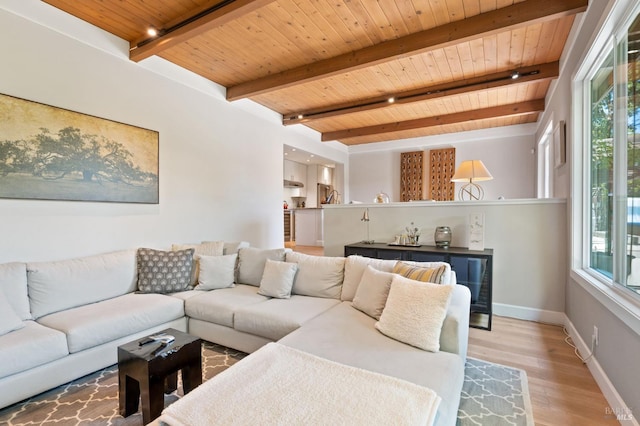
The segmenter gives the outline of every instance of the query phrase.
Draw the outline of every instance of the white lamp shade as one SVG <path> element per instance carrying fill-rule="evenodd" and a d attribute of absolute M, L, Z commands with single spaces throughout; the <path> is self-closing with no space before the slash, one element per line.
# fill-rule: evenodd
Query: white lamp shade
<path fill-rule="evenodd" d="M 451 180 L 453 182 L 472 182 L 492 180 L 493 177 L 485 166 L 481 160 L 468 160 L 461 163 Z"/>

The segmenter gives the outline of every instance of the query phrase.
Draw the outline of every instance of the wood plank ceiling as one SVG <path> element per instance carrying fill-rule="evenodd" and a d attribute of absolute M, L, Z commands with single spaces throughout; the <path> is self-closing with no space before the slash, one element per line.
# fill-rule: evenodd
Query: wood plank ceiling
<path fill-rule="evenodd" d="M 386 141 L 534 122 L 544 107 L 544 99 L 552 80 L 558 76 L 558 63 L 576 14 L 587 10 L 586 0 L 156 0 L 42 0 L 128 41 L 131 47 L 130 58 L 137 62 L 154 54 L 226 87 L 228 100 L 248 98 L 282 114 L 284 125 L 301 123 L 321 133 L 323 141 L 336 140 L 348 145 Z M 151 26 L 159 32 L 154 38 L 146 34 Z"/>

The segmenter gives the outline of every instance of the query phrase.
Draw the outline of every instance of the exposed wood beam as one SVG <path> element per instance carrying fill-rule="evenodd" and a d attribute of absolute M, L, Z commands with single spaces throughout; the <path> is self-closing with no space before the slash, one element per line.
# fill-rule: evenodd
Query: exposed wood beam
<path fill-rule="evenodd" d="M 235 100 L 245 98 L 352 71 L 392 60 L 458 44 L 467 41 L 494 34 L 505 30 L 547 21 L 583 12 L 588 6 L 588 0 L 530 0 L 430 29 L 324 60 L 287 70 L 227 88 L 227 100 Z"/>
<path fill-rule="evenodd" d="M 540 112 L 544 110 L 545 100 L 543 99 L 536 100 L 487 108 L 456 113 L 440 116 L 436 116 L 384 124 L 322 133 L 321 141 L 343 141 L 350 138 L 403 131 L 456 123 L 468 121 L 500 117 L 520 115 Z"/>
<path fill-rule="evenodd" d="M 338 104 L 312 110 L 302 111 L 296 114 L 283 117 L 283 124 L 287 125 L 310 122 L 316 120 L 353 113 L 390 107 L 394 105 L 411 103 L 501 87 L 557 78 L 559 74 L 559 62 L 554 62 L 525 67 L 514 70 L 490 74 L 478 77 L 425 87 L 392 95 L 376 97 Z M 518 73 L 520 77 L 516 79 L 511 78 L 514 72 Z M 391 96 L 395 99 L 392 104 L 388 101 Z"/>
<path fill-rule="evenodd" d="M 133 41 L 130 45 L 130 59 L 137 62 L 203 33 L 254 11 L 274 1 L 275 0 L 217 0 L 211 2 L 208 8 L 198 8 L 193 15 L 176 20 L 166 24 L 165 28 L 158 29 L 160 35 L 155 38 L 142 41 Z"/>

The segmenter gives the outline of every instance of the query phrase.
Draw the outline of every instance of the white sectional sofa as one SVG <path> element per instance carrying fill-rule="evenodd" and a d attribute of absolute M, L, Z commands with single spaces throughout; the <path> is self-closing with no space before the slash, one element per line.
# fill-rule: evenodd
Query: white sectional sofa
<path fill-rule="evenodd" d="M 125 251 L 55 262 L 0 264 L 0 307 L 3 295 L 21 322 L 21 327 L 0 336 L 0 408 L 115 363 L 118 345 L 171 326 L 210 341 L 250 353 L 273 341 L 341 363 L 392 376 L 431 388 L 442 397 L 435 424 L 454 425 L 463 381 L 468 335 L 470 294 L 467 288 L 455 284 L 455 275 L 445 263 L 440 283 L 453 288 L 439 337 L 440 352 L 429 352 L 388 337 L 375 328 L 376 319 L 353 307 L 353 301 L 366 268 L 390 272 L 396 262 L 358 257 L 338 258 L 309 256 L 282 249 L 262 250 L 231 243 L 226 245 L 228 255 L 239 248 L 233 286 L 214 290 L 191 290 L 170 294 L 139 294 L 137 290 L 135 250 Z M 264 295 L 267 276 L 265 265 L 270 262 L 282 266 L 295 265 L 290 297 L 271 297 Z M 271 285 L 278 276 L 269 274 Z"/>

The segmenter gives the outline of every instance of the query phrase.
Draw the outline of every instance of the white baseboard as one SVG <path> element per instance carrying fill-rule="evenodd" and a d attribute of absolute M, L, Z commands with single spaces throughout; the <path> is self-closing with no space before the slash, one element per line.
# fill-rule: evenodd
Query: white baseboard
<path fill-rule="evenodd" d="M 519 319 L 561 325 L 565 324 L 566 315 L 562 312 L 544 310 L 500 303 L 493 303 L 493 313 L 497 315 L 502 316 Z"/>
<path fill-rule="evenodd" d="M 588 359 L 586 364 L 591 373 L 604 395 L 611 408 L 611 413 L 604 412 L 603 415 L 609 415 L 615 417 L 624 426 L 640 426 L 632 410 L 625 403 L 594 356 Z M 570 336 L 583 358 L 588 357 L 591 352 L 590 346 L 587 345 L 581 337 L 568 317 L 565 316 L 565 327 Z"/>

